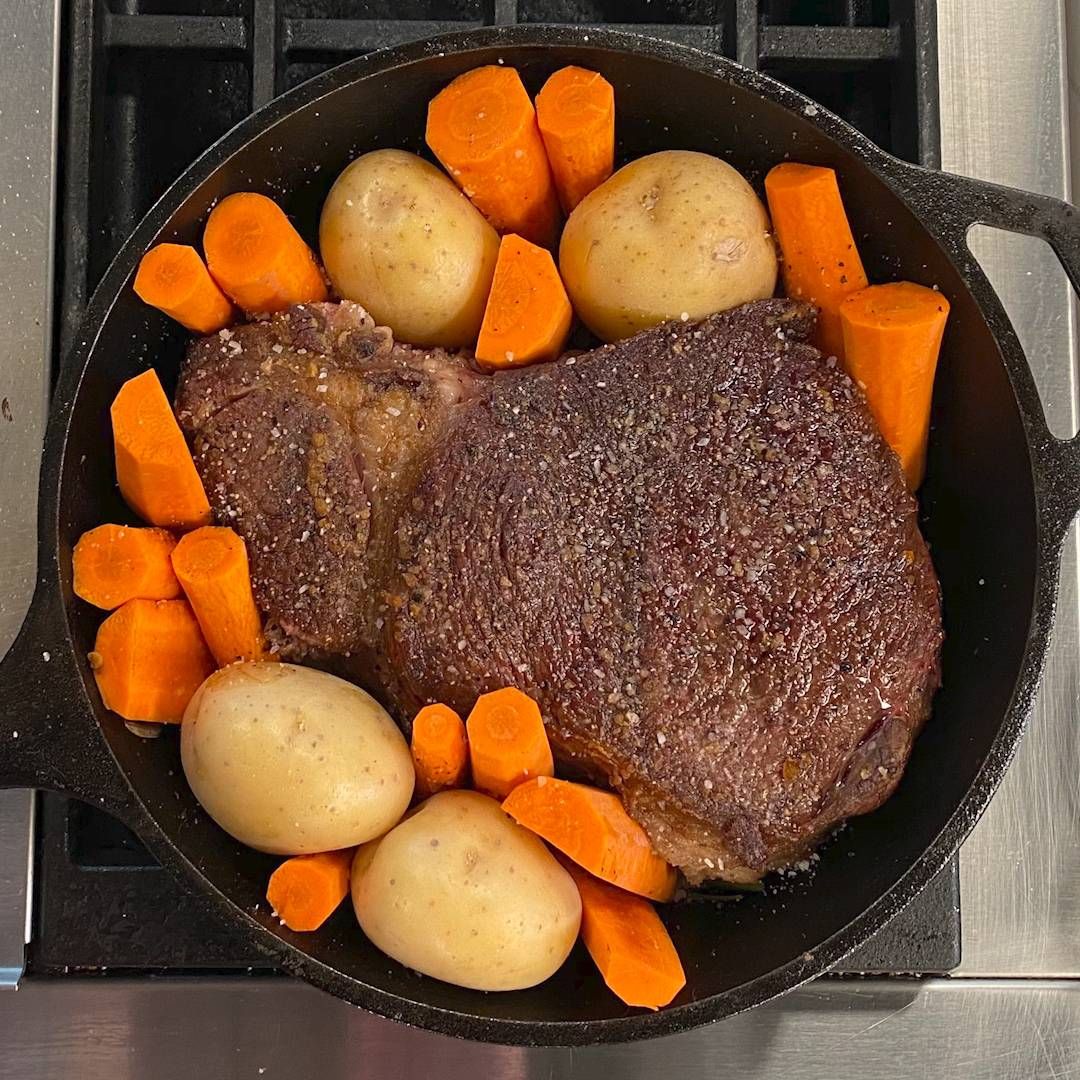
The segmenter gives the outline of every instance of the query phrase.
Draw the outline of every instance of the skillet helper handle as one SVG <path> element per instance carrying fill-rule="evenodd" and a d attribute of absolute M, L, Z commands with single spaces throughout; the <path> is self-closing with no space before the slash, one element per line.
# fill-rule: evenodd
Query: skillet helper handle
<path fill-rule="evenodd" d="M 136 815 L 136 798 L 120 773 L 84 690 L 77 659 L 66 633 L 67 622 L 59 599 L 48 585 L 40 582 L 29 612 L 14 643 L 0 662 L 0 787 L 46 788 L 70 795 L 97 806 L 130 823 Z"/>
<path fill-rule="evenodd" d="M 1053 249 L 1075 292 L 1080 296 L 1080 208 L 1059 199 L 954 174 L 907 166 L 904 174 L 910 185 L 906 196 L 917 205 L 933 205 L 939 209 L 939 229 L 957 264 L 964 269 L 977 265 L 967 243 L 967 233 L 976 224 L 1041 238 Z M 1063 540 L 1070 525 L 1080 511 L 1080 434 L 1063 440 L 1050 433 L 1041 410 L 1030 410 L 1020 401 L 1035 444 L 1036 463 L 1044 478 L 1045 501 L 1043 521 L 1058 543 Z M 1012 335 L 1012 327 L 1001 328 Z"/>
<path fill-rule="evenodd" d="M 1075 291 L 1080 292 L 1080 208 L 1053 197 L 1024 191 L 954 174 L 920 169 L 921 198 L 933 197 L 934 193 L 925 191 L 927 186 L 940 188 L 938 205 L 943 209 L 942 227 L 966 248 L 966 233 L 975 224 L 984 224 L 1007 231 L 1039 237 L 1047 242 L 1055 252 Z"/>

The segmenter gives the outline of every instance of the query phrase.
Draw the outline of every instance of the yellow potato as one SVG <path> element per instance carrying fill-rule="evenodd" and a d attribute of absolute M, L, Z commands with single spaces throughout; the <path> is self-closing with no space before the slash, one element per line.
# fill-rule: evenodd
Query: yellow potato
<path fill-rule="evenodd" d="M 336 180 L 324 204 L 320 224 L 320 246 L 323 263 L 339 296 L 363 305 L 379 324 L 389 326 L 397 339 L 417 345 L 466 346 L 476 342 L 500 244 L 497 233 L 444 173 L 421 158 L 401 150 L 387 149 L 368 152 L 351 163 Z"/>
<path fill-rule="evenodd" d="M 582 911 L 575 883 L 538 838 L 513 822 L 495 800 L 472 791 L 448 791 L 430 797 L 417 811 L 383 837 L 360 849 L 353 864 L 352 899 L 361 928 L 379 949 L 410 968 L 454 984 L 481 990 L 512 990 L 537 985 L 560 968 L 577 938 Z"/>
<path fill-rule="evenodd" d="M 399 820 L 409 805 L 415 781 L 410 752 L 399 729 L 378 703 L 358 687 L 326 673 L 287 663 L 237 663 L 212 674 L 200 687 L 186 708 L 181 729 L 182 763 L 189 785 L 208 814 L 237 840 L 259 850 L 288 856 L 355 846 L 383 834 Z"/>
<path fill-rule="evenodd" d="M 631 162 L 590 193 L 572 212 L 564 229 L 559 252 L 561 274 L 578 316 L 604 341 L 618 340 L 670 319 L 693 319 L 774 294 L 778 265 L 767 211 L 748 183 L 735 169 L 716 157 L 697 152 L 674 150 L 655 153 Z"/>

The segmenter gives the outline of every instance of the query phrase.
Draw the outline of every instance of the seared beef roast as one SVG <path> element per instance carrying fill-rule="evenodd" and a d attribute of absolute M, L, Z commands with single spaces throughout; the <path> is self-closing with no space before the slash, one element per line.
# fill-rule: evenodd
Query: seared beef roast
<path fill-rule="evenodd" d="M 465 714 L 479 693 L 512 683 L 538 698 L 558 755 L 615 787 L 662 853 L 695 881 L 716 877 L 745 883 L 806 853 L 831 825 L 879 806 L 897 783 L 938 682 L 941 629 L 938 584 L 896 458 L 882 441 L 861 394 L 835 362 L 805 343 L 815 316 L 806 305 L 773 299 L 693 322 L 669 324 L 588 353 L 521 370 L 480 375 L 460 356 L 399 346 L 355 305 L 311 305 L 193 343 L 180 382 L 177 408 L 219 522 L 234 526 L 248 542 L 257 599 L 281 655 L 346 671 L 380 696 L 403 723 L 425 702 L 443 700 Z"/>

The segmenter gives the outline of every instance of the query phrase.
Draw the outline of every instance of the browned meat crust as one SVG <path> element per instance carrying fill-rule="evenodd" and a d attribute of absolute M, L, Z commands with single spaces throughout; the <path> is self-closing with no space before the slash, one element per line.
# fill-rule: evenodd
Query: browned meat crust
<path fill-rule="evenodd" d="M 938 585 L 897 461 L 882 441 L 861 395 L 842 371 L 805 343 L 814 315 L 807 306 L 777 299 L 753 304 L 694 323 L 674 323 L 575 358 L 493 376 L 478 375 L 458 356 L 397 346 L 354 305 L 314 305 L 193 345 L 178 391 L 178 409 L 219 519 L 236 527 L 249 542 L 257 597 L 285 654 L 336 664 L 371 686 L 404 721 L 424 702 L 441 699 L 464 711 L 482 691 L 514 683 L 538 697 L 559 754 L 616 787 L 659 849 L 694 881 L 714 877 L 746 882 L 805 853 L 837 821 L 878 807 L 897 784 L 938 682 L 941 629 Z"/>

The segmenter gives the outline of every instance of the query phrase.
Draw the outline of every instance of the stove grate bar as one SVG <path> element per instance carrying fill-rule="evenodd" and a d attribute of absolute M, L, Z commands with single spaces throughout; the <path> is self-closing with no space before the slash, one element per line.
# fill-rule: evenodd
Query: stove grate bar
<path fill-rule="evenodd" d="M 249 46 L 248 25 L 245 19 L 237 17 L 114 14 L 106 12 L 103 17 L 102 42 L 106 48 L 165 50 L 196 50 L 208 53 L 245 53 Z"/>

